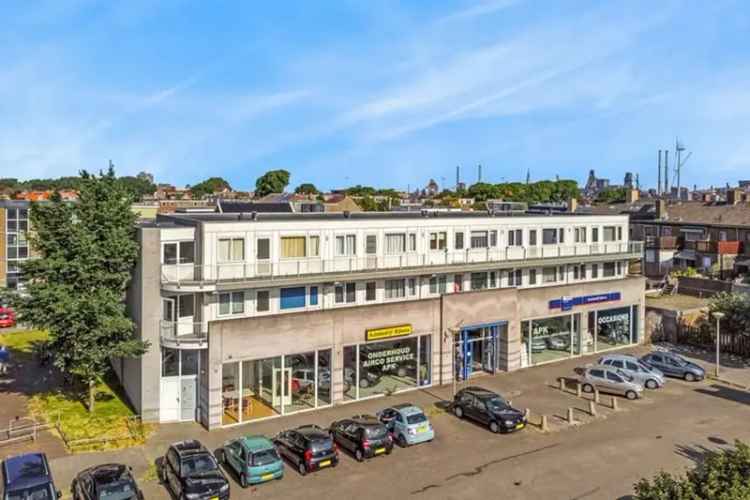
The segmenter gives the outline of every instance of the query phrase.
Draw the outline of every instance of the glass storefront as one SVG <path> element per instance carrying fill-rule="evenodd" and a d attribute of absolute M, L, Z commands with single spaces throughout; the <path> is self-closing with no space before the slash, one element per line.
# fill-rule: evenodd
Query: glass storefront
<path fill-rule="evenodd" d="M 223 414 L 222 423 L 226 425 L 245 422 L 277 415 L 287 414 L 328 405 L 331 401 L 331 380 L 330 373 L 331 349 L 253 360 L 248 360 L 224 363 L 222 373 L 222 396 Z"/>
<path fill-rule="evenodd" d="M 580 352 L 581 345 L 580 324 L 580 314 L 569 314 L 560 316 L 530 320 L 522 322 L 522 366 L 528 366 L 572 357 Z"/>
<path fill-rule="evenodd" d="M 431 335 L 376 342 L 371 342 L 344 347 L 344 399 L 360 399 L 383 394 L 388 394 L 431 384 Z"/>
<path fill-rule="evenodd" d="M 456 375 L 459 380 L 466 380 L 474 374 L 485 372 L 490 373 L 495 373 L 499 367 L 501 339 L 507 338 L 507 322 L 464 327 L 455 336 L 455 360 L 454 367 Z"/>
<path fill-rule="evenodd" d="M 595 311 L 596 339 L 597 349 L 599 351 L 631 344 L 631 333 L 632 328 L 631 315 L 631 305 L 625 307 Z"/>
<path fill-rule="evenodd" d="M 177 421 L 186 421 L 195 420 L 197 415 L 198 378 L 197 376 L 200 370 L 200 351 L 187 349 L 181 350 L 161 347 L 161 356 L 160 401 L 160 421 L 164 422 Z"/>

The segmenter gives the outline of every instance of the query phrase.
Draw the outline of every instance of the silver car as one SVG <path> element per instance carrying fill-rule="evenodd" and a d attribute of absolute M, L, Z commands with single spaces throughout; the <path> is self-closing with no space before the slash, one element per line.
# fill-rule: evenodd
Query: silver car
<path fill-rule="evenodd" d="M 593 392 L 595 387 L 598 391 L 625 396 L 628 400 L 633 400 L 641 397 L 644 389 L 642 385 L 638 383 L 629 375 L 622 370 L 607 366 L 601 365 L 592 365 L 584 368 L 581 378 L 582 390 L 588 393 Z"/>
<path fill-rule="evenodd" d="M 656 368 L 650 366 L 631 355 L 621 354 L 606 355 L 599 359 L 598 364 L 621 369 L 625 373 L 633 377 L 634 381 L 649 389 L 655 389 L 663 387 L 666 381 L 664 374 Z"/>

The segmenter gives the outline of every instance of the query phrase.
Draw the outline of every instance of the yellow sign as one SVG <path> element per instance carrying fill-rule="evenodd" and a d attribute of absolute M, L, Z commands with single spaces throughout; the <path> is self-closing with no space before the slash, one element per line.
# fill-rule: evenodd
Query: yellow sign
<path fill-rule="evenodd" d="M 412 327 L 409 323 L 405 325 L 401 325 L 374 329 L 366 329 L 366 340 L 368 341 L 379 340 L 396 337 L 405 336 L 412 333 Z"/>

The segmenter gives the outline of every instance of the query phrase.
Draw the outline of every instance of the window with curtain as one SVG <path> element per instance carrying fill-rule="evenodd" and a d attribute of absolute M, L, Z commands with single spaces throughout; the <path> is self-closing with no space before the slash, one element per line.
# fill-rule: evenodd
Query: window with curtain
<path fill-rule="evenodd" d="M 372 255 L 377 253 L 377 235 L 372 234 L 366 236 L 366 248 L 365 250 L 367 255 Z"/>
<path fill-rule="evenodd" d="M 406 235 L 401 233 L 402 234 L 385 234 L 385 253 L 391 255 L 404 253 L 406 250 Z"/>
<path fill-rule="evenodd" d="M 443 250 L 447 248 L 447 232 L 431 232 L 430 235 L 430 250 Z"/>
<path fill-rule="evenodd" d="M 244 312 L 244 292 L 232 292 L 230 293 L 223 293 L 219 295 L 219 315 L 240 314 Z"/>
<path fill-rule="evenodd" d="M 487 248 L 489 243 L 488 238 L 488 231 L 471 231 L 471 248 Z"/>
<path fill-rule="evenodd" d="M 281 310 L 305 307 L 305 298 L 306 290 L 304 286 L 299 287 L 285 288 L 280 289 L 280 306 Z"/>
<path fill-rule="evenodd" d="M 312 306 L 317 306 L 318 304 L 318 286 L 311 286 L 309 289 L 309 305 Z"/>
<path fill-rule="evenodd" d="M 320 237 L 316 235 L 309 237 L 308 245 L 308 249 L 307 249 L 309 257 L 318 257 L 320 254 Z"/>
<path fill-rule="evenodd" d="M 415 252 L 417 249 L 417 238 L 416 234 L 412 233 L 411 232 L 408 236 L 409 243 L 408 250 L 411 252 Z"/>
<path fill-rule="evenodd" d="M 385 280 L 385 298 L 390 299 L 401 298 L 405 296 L 405 279 L 396 279 L 394 280 Z"/>
<path fill-rule="evenodd" d="M 281 254 L 282 258 L 304 258 L 306 255 L 306 240 L 305 236 L 295 236 L 291 237 L 281 237 Z"/>
<path fill-rule="evenodd" d="M 355 255 L 356 243 L 356 235 L 341 235 L 336 237 L 336 251 L 337 255 L 342 256 L 350 256 Z"/>
<path fill-rule="evenodd" d="M 236 261 L 240 261 L 244 260 L 244 238 L 227 238 L 225 239 L 219 239 L 219 261 L 223 262 Z"/>
<path fill-rule="evenodd" d="M 604 242 L 608 242 L 615 241 L 616 235 L 616 230 L 615 226 L 604 226 L 603 229 L 603 240 Z"/>

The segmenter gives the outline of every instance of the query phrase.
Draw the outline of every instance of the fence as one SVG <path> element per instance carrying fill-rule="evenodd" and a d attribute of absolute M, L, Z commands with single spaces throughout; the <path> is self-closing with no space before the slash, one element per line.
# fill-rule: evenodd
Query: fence
<path fill-rule="evenodd" d="M 716 342 L 716 335 L 714 329 L 706 326 L 690 326 L 678 324 L 677 329 L 677 343 L 690 345 L 703 348 L 710 349 L 715 348 Z M 734 333 L 726 333 L 722 332 L 720 336 L 720 352 L 736 355 L 743 357 L 750 357 L 750 335 L 746 335 Z"/>
<path fill-rule="evenodd" d="M 57 422 L 48 423 L 46 422 L 39 422 L 32 418 L 24 417 L 10 420 L 7 429 L 0 429 L 0 446 L 12 444 L 28 440 L 36 441 L 40 431 L 55 427 L 59 427 L 59 416 Z"/>

